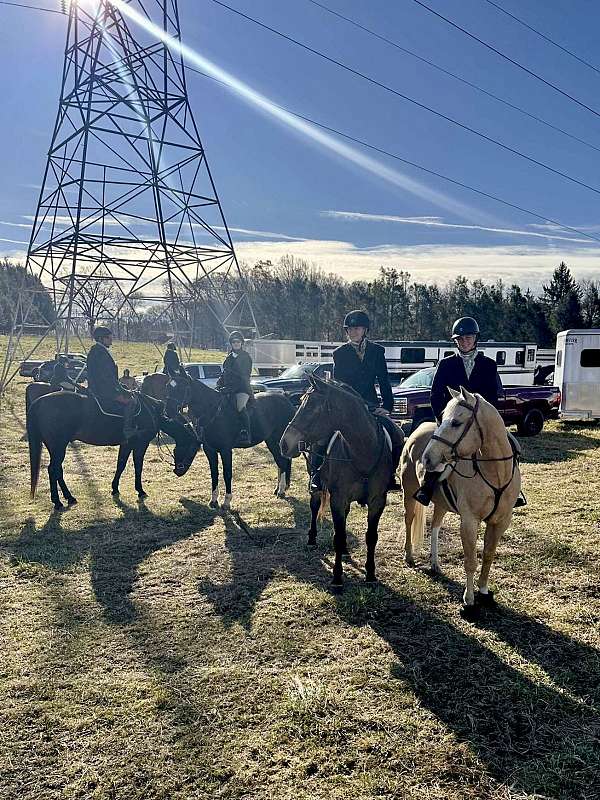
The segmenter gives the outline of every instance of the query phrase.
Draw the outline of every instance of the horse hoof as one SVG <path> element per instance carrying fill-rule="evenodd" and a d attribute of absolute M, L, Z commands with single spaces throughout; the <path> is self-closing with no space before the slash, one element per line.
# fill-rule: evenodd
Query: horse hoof
<path fill-rule="evenodd" d="M 439 576 L 442 574 L 441 569 L 438 563 L 431 563 L 430 566 L 430 574 L 435 577 Z"/>
<path fill-rule="evenodd" d="M 66 506 L 61 502 L 56 502 L 58 503 L 54 503 L 54 511 L 59 513 L 64 511 L 66 510 Z"/>
<path fill-rule="evenodd" d="M 487 594 L 479 592 L 475 593 L 475 603 L 480 606 L 484 608 L 496 608 L 497 604 L 494 597 L 494 593 L 490 590 Z"/>
<path fill-rule="evenodd" d="M 113 497 L 117 497 L 119 496 L 120 492 L 118 488 L 113 488 L 111 492 L 111 493 Z"/>
<path fill-rule="evenodd" d="M 331 584 L 331 592 L 334 594 L 338 595 L 342 593 L 343 591 L 343 585 L 342 580 L 338 582 L 334 580 Z"/>
<path fill-rule="evenodd" d="M 369 576 L 365 578 L 365 584 L 370 587 L 377 585 L 378 581 L 376 577 L 377 576 Z"/>
<path fill-rule="evenodd" d="M 66 497 L 68 506 L 70 507 L 77 504 L 78 500 L 74 497 L 70 497 L 68 498 L 67 499 Z"/>
<path fill-rule="evenodd" d="M 312 548 L 316 548 L 317 546 L 317 540 L 316 535 L 311 535 L 309 534 L 308 538 L 307 545 Z"/>
<path fill-rule="evenodd" d="M 275 494 L 278 499 L 284 499 L 286 495 L 285 496 L 285 492 L 276 491 Z"/>
<path fill-rule="evenodd" d="M 217 501 L 211 500 L 209 504 L 209 507 L 213 509 L 217 509 L 219 508 L 219 504 Z"/>
<path fill-rule="evenodd" d="M 148 497 L 148 495 L 144 492 L 140 492 L 142 493 L 138 493 L 138 502 L 144 502 Z"/>
<path fill-rule="evenodd" d="M 479 609 L 474 605 L 463 605 L 460 611 L 460 616 L 466 621 L 473 622 L 478 620 L 480 615 Z"/>
<path fill-rule="evenodd" d="M 415 560 L 413 556 L 405 556 L 405 562 L 407 566 L 412 567 L 410 568 L 415 567 Z"/>

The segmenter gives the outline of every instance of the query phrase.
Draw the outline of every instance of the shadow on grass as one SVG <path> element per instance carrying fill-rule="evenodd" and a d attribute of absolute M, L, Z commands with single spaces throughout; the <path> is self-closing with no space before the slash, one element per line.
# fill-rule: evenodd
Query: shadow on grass
<path fill-rule="evenodd" d="M 597 710 L 539 682 L 532 681 L 451 622 L 415 604 L 390 587 L 381 585 L 369 595 L 362 591 L 360 605 L 353 601 L 353 589 L 337 600 L 338 615 L 351 625 L 369 625 L 393 650 L 397 661 L 391 675 L 406 684 L 426 708 L 462 741 L 469 745 L 495 779 L 527 794 L 583 800 L 593 798 L 600 764 L 600 717 Z M 552 670 L 554 658 L 564 661 L 564 671 L 554 673 L 566 684 L 566 665 L 571 664 L 575 670 L 577 688 L 590 696 L 598 679 L 597 670 L 586 678 L 575 662 L 594 663 L 590 649 L 558 635 L 526 617 L 508 612 L 507 617 L 487 617 L 484 625 L 506 639 L 510 645 Z"/>
<path fill-rule="evenodd" d="M 559 429 L 545 430 L 537 436 L 520 439 L 522 450 L 521 462 L 526 463 L 545 464 L 568 461 L 576 458 L 579 452 L 598 448 L 600 441 L 597 436 L 588 435 L 583 432 L 586 428 L 563 425 Z M 592 431 L 592 427 L 587 428 Z"/>
<path fill-rule="evenodd" d="M 20 535 L 15 541 L 8 542 L 1 548 L 13 562 L 37 563 L 57 571 L 61 571 L 89 556 L 91 582 L 94 593 L 103 610 L 107 621 L 117 624 L 127 624 L 135 619 L 137 612 L 130 598 L 136 579 L 139 565 L 154 553 L 211 526 L 216 514 L 205 506 L 197 504 L 188 512 L 162 516 L 152 513 L 143 505 L 131 506 L 118 499 L 114 501 L 124 515 L 119 519 L 107 521 L 99 520 L 75 532 L 65 533 L 62 528 L 62 516 L 53 514 L 44 526 L 38 529 L 32 519 L 27 520 Z"/>

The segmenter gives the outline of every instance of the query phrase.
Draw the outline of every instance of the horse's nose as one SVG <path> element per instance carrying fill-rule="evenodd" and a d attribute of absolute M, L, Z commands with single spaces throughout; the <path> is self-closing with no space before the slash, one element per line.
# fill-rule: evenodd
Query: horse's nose
<path fill-rule="evenodd" d="M 423 456 L 423 464 L 426 469 L 430 469 L 432 465 L 432 461 L 430 457 L 426 452 Z"/>

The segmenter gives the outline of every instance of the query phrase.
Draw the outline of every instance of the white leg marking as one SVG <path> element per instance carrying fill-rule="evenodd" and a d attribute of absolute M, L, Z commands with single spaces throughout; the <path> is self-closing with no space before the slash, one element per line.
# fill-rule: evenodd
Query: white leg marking
<path fill-rule="evenodd" d="M 439 561 L 438 536 L 441 526 L 431 528 L 431 543 L 430 564 L 431 570 L 435 573 L 440 573 L 441 571 Z"/>
<path fill-rule="evenodd" d="M 231 505 L 232 495 L 232 493 L 226 493 L 224 497 L 223 506 L 224 509 L 229 509 Z"/>
<path fill-rule="evenodd" d="M 219 496 L 219 492 L 218 488 L 212 492 L 211 499 L 212 502 L 217 502 L 218 504 Z"/>
<path fill-rule="evenodd" d="M 466 588 L 463 597 L 465 605 L 472 606 L 474 605 L 474 573 L 467 573 L 466 578 Z"/>
<path fill-rule="evenodd" d="M 278 492 L 278 497 L 284 497 L 286 492 L 287 484 L 286 479 L 285 472 L 279 469 Z"/>

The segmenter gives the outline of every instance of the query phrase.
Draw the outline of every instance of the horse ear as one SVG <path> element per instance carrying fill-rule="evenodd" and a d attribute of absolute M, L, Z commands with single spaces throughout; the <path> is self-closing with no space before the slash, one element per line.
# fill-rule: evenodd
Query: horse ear
<path fill-rule="evenodd" d="M 460 392 L 453 389 L 454 388 L 448 387 L 448 390 L 452 399 L 455 399 L 460 396 Z"/>
<path fill-rule="evenodd" d="M 475 396 L 467 390 L 463 388 L 463 395 L 465 399 L 469 402 L 475 402 L 476 400 Z"/>

